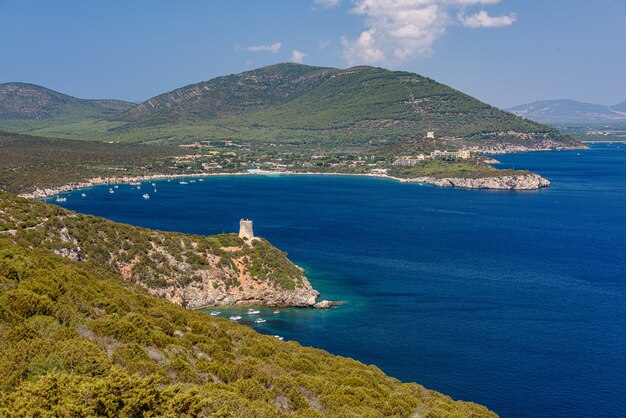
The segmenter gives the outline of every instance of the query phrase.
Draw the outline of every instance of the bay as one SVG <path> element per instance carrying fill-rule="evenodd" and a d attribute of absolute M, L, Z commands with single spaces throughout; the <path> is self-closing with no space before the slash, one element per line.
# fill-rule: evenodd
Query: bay
<path fill-rule="evenodd" d="M 552 181 L 551 188 L 528 192 L 461 190 L 400 183 L 386 179 L 340 176 L 265 176 L 211 177 L 186 185 L 162 180 L 156 182 L 157 193 L 145 182 L 141 190 L 123 184 L 110 195 L 106 186 L 70 193 L 63 207 L 145 227 L 206 235 L 237 231 L 240 217 L 253 219 L 255 232 L 286 252 L 294 262 L 306 268 L 309 279 L 322 297 L 343 302 L 333 310 L 283 309 L 279 314 L 261 308 L 266 323 L 256 324 L 244 314 L 244 321 L 259 331 L 376 365 L 395 378 L 418 383 L 456 398 L 484 404 L 504 416 L 626 416 L 626 144 L 596 144 L 588 151 L 526 153 L 496 156 L 504 166 L 535 171 Z M 246 311 L 243 307 L 219 308 L 225 314 Z"/>

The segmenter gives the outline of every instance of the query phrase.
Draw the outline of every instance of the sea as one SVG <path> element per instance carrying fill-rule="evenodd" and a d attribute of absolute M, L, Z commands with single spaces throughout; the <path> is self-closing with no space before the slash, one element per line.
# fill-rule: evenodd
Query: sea
<path fill-rule="evenodd" d="M 269 240 L 303 268 L 322 298 L 340 302 L 336 309 L 259 309 L 266 323 L 255 324 L 246 307 L 219 308 L 222 316 L 240 313 L 244 323 L 262 332 L 376 365 L 388 374 L 405 382 L 415 382 L 458 399 L 483 404 L 504 417 L 626 417 L 626 144 L 593 144 L 589 150 L 523 153 L 496 156 L 502 168 L 531 169 L 552 181 L 551 187 L 535 191 L 496 191 L 441 188 L 371 177 L 262 175 L 209 177 L 182 185 L 177 181 L 143 182 L 140 190 L 130 185 L 120 185 L 112 195 L 105 186 L 63 194 L 68 200 L 60 205 L 77 211 L 145 227 L 205 235 L 237 231 L 240 218 L 253 219 L 255 234 Z"/>

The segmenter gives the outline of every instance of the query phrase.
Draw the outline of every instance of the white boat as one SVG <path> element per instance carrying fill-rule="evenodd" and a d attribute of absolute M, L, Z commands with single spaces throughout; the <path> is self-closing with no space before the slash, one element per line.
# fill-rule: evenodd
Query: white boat
<path fill-rule="evenodd" d="M 141 190 L 141 186 L 136 186 L 137 190 Z"/>
<path fill-rule="evenodd" d="M 141 182 L 130 182 L 129 184 L 133 186 L 136 186 L 141 185 Z"/>
<path fill-rule="evenodd" d="M 213 311 L 209 314 L 212 316 L 217 316 L 221 314 L 221 312 L 219 311 Z"/>
<path fill-rule="evenodd" d="M 185 181 L 180 181 L 179 184 L 183 185 L 187 185 L 189 183 Z"/>
<path fill-rule="evenodd" d="M 282 341 L 283 339 L 284 341 L 284 337 L 278 335 L 274 335 L 274 337 Z"/>
<path fill-rule="evenodd" d="M 242 317 L 238 315 L 233 315 L 228 318 L 233 321 L 237 321 L 241 320 Z"/>
<path fill-rule="evenodd" d="M 253 308 L 249 308 L 247 313 L 249 314 L 247 315 L 255 315 L 260 313 L 260 311 L 252 309 Z"/>
<path fill-rule="evenodd" d="M 255 321 L 255 323 L 262 323 L 266 322 L 266 320 L 262 318 L 257 318 Z"/>
<path fill-rule="evenodd" d="M 115 185 L 114 188 L 117 189 L 120 187 L 117 185 Z"/>
<path fill-rule="evenodd" d="M 67 200 L 67 198 L 63 197 L 57 197 L 56 200 L 56 202 L 66 202 Z"/>
<path fill-rule="evenodd" d="M 109 190 L 110 195 L 111 194 L 115 193 L 114 192 L 114 191 L 111 187 Z"/>
<path fill-rule="evenodd" d="M 86 194 L 84 193 L 81 194 L 82 197 L 86 197 Z"/>
<path fill-rule="evenodd" d="M 277 314 L 281 313 L 280 312 L 279 310 L 276 310 L 272 313 Z"/>
<path fill-rule="evenodd" d="M 200 182 L 203 182 L 205 180 L 201 178 L 197 180 Z"/>
<path fill-rule="evenodd" d="M 144 199 L 148 199 L 150 198 L 149 194 L 145 193 L 144 195 L 143 193 L 143 197 Z"/>
<path fill-rule="evenodd" d="M 189 183 L 194 183 L 197 181 L 195 180 L 190 180 Z"/>
<path fill-rule="evenodd" d="M 153 191 L 155 194 L 157 191 L 156 187 Z"/>
<path fill-rule="evenodd" d="M 151 183 L 152 186 L 155 187 L 156 187 L 156 184 L 155 183 Z"/>

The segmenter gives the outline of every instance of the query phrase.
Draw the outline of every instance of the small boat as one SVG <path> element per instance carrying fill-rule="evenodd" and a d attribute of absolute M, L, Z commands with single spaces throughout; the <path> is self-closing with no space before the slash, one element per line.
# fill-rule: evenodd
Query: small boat
<path fill-rule="evenodd" d="M 156 187 L 156 184 L 155 183 L 151 183 L 152 186 L 155 187 Z"/>
<path fill-rule="evenodd" d="M 217 316 L 221 314 L 221 312 L 219 311 L 213 311 L 209 314 L 212 316 Z"/>
<path fill-rule="evenodd" d="M 130 182 L 129 184 L 133 186 L 136 186 L 141 185 L 141 182 Z"/>
<path fill-rule="evenodd" d="M 114 191 L 111 187 L 108 192 L 111 194 L 115 193 L 114 192 Z"/>
<path fill-rule="evenodd" d="M 157 191 L 156 187 L 153 191 L 155 194 Z"/>
<path fill-rule="evenodd" d="M 141 190 L 141 186 L 136 186 L 137 190 Z"/>
<path fill-rule="evenodd" d="M 203 182 L 205 180 L 201 178 L 197 180 L 200 182 Z"/>
<path fill-rule="evenodd" d="M 274 314 L 278 314 L 281 312 L 278 310 L 274 310 L 273 312 Z"/>
<path fill-rule="evenodd" d="M 179 184 L 183 185 L 187 185 L 189 183 L 185 181 L 180 181 Z"/>
<path fill-rule="evenodd" d="M 143 197 L 144 199 L 148 199 L 150 198 L 149 194 L 145 193 L 144 195 L 143 193 Z"/>
<path fill-rule="evenodd" d="M 120 187 L 117 185 L 115 185 L 114 188 L 117 189 Z"/>
<path fill-rule="evenodd" d="M 66 202 L 67 200 L 67 198 L 63 197 L 57 197 L 56 200 L 56 202 Z"/>
<path fill-rule="evenodd" d="M 249 314 L 247 315 L 255 315 L 260 313 L 260 311 L 250 308 L 247 313 Z"/>
<path fill-rule="evenodd" d="M 262 318 L 257 318 L 255 321 L 255 323 L 262 323 L 266 322 L 266 320 Z"/>
<path fill-rule="evenodd" d="M 233 321 L 237 321 L 241 320 L 242 317 L 238 315 L 233 315 L 228 318 Z"/>
<path fill-rule="evenodd" d="M 274 335 L 274 337 L 282 341 L 283 339 L 284 341 L 284 337 L 278 335 Z"/>
<path fill-rule="evenodd" d="M 197 181 L 195 180 L 190 180 L 189 183 L 194 183 Z"/>
<path fill-rule="evenodd" d="M 83 193 L 82 192 L 81 197 L 86 197 L 86 195 L 87 194 Z"/>

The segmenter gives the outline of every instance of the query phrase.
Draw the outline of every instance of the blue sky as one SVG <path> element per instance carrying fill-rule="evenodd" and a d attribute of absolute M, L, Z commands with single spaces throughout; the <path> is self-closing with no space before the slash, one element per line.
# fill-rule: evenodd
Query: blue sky
<path fill-rule="evenodd" d="M 174 1 L 142 0 L 98 1 L 92 0 L 58 1 L 0 0 L 0 82 L 17 81 L 31 82 L 82 98 L 115 98 L 138 101 L 187 84 L 283 61 L 301 61 L 305 64 L 340 67 L 365 64 L 415 72 L 431 77 L 497 106 L 504 107 L 540 99 L 565 98 L 613 105 L 626 99 L 626 0 L 254 0 Z"/>

